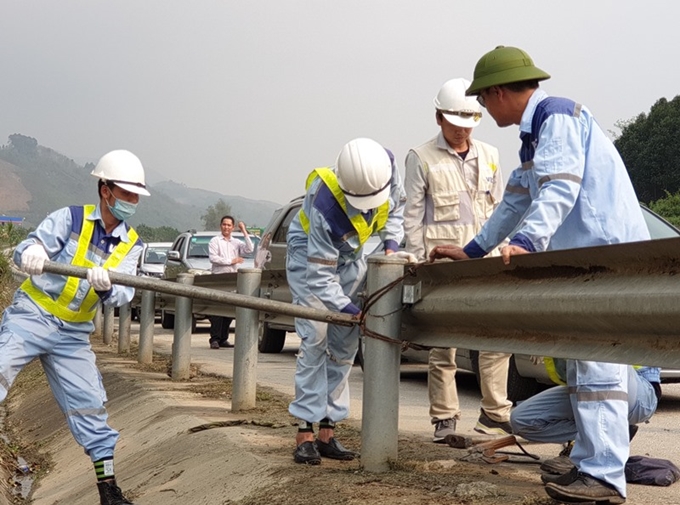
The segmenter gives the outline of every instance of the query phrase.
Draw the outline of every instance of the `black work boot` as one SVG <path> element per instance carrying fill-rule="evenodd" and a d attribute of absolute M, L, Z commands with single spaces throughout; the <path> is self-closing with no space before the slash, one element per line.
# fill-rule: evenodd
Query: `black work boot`
<path fill-rule="evenodd" d="M 97 484 L 100 496 L 100 505 L 134 505 L 133 503 L 125 498 L 121 490 L 117 485 L 115 479 L 111 480 L 97 482 Z"/>
<path fill-rule="evenodd" d="M 328 443 L 326 443 L 317 438 L 316 442 L 316 446 L 321 456 L 338 460 L 351 461 L 360 455 L 353 451 L 347 449 L 336 439 L 333 437 L 329 439 Z"/>
<path fill-rule="evenodd" d="M 294 453 L 294 461 L 297 463 L 312 465 L 317 465 L 321 463 L 321 456 L 315 443 L 311 441 L 307 441 L 298 445 Z"/>

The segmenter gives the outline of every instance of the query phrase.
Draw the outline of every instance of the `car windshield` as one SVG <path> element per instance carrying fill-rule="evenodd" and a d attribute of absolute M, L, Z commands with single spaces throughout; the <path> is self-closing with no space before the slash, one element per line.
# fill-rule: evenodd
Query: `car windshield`
<path fill-rule="evenodd" d="M 188 256 L 190 258 L 209 258 L 209 242 L 214 237 L 210 236 L 192 236 L 189 247 Z"/>
<path fill-rule="evenodd" d="M 168 250 L 169 250 L 169 247 L 161 247 L 163 248 L 155 247 L 148 247 L 145 254 L 144 263 L 151 264 L 165 264 Z"/>

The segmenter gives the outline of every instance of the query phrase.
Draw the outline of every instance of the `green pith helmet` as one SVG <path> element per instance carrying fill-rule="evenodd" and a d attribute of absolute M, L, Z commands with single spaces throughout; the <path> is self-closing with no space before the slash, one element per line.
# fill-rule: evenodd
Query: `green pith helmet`
<path fill-rule="evenodd" d="M 474 80 L 466 91 L 466 95 L 477 95 L 484 89 L 494 86 L 530 80 L 545 80 L 550 78 L 549 74 L 535 66 L 531 58 L 525 51 L 514 47 L 499 46 L 482 56 L 476 65 L 474 72 Z"/>

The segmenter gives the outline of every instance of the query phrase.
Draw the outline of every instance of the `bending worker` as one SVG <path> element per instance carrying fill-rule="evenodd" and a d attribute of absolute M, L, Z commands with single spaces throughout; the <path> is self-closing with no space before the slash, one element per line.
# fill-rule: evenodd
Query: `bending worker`
<path fill-rule="evenodd" d="M 461 77 L 444 83 L 434 100 L 436 122 L 441 131 L 432 139 L 408 152 L 405 163 L 405 187 L 407 199 L 404 215 L 407 250 L 423 262 L 435 246 L 441 244 L 464 245 L 475 236 L 500 202 L 503 190 L 503 179 L 500 168 L 498 150 L 493 146 L 471 138 L 472 130 L 481 123 L 481 107 L 475 99 L 464 95 L 470 83 Z M 455 348 L 434 348 L 429 351 L 428 370 L 428 390 L 431 422 L 435 426 L 433 442 L 443 443 L 446 436 L 454 434 L 461 414 L 455 377 L 457 369 Z M 509 422 L 512 403 L 507 397 L 507 382 L 510 354 L 479 351 L 479 373 L 482 396 L 480 416 L 474 429 L 482 433 L 506 435 L 512 433 Z"/>
<path fill-rule="evenodd" d="M 477 98 L 500 127 L 519 125 L 521 144 L 520 155 L 521 165 L 511 175 L 501 203 L 478 235 L 462 249 L 454 246 L 437 246 L 430 258 L 448 257 L 454 259 L 483 257 L 512 233 L 510 243 L 501 250 L 504 263 L 509 264 L 512 256 L 540 251 L 555 250 L 648 240 L 649 234 L 625 165 L 616 149 L 597 123 L 588 108 L 569 99 L 550 96 L 539 88 L 539 82 L 550 78 L 549 74 L 536 67 L 528 54 L 517 48 L 500 46 L 481 57 L 475 68 L 473 81 L 466 93 Z M 546 483 L 546 493 L 558 500 L 577 503 L 592 502 L 618 504 L 625 502 L 626 486 L 624 467 L 629 455 L 629 387 L 633 386 L 627 365 L 580 360 L 567 360 L 566 369 L 569 397 L 575 424 L 576 437 L 570 458 L 576 469 L 569 479 Z"/>
<path fill-rule="evenodd" d="M 139 159 L 129 151 L 117 150 L 108 153 L 101 158 L 91 174 L 99 179 L 98 187 L 99 201 L 97 205 L 71 206 L 52 212 L 14 251 L 14 262 L 30 276 L 16 292 L 13 302 L 4 312 L 0 328 L 0 400 L 4 400 L 14 380 L 23 367 L 35 358 L 40 359 L 52 392 L 64 415 L 75 440 L 81 445 L 94 464 L 101 505 L 132 504 L 123 495 L 116 482 L 113 463 L 114 450 L 119 434 L 107 424 L 106 395 L 89 340 L 97 307 L 100 303 L 117 306 L 130 302 L 134 294 L 133 288 L 110 284 L 108 269 L 134 276 L 142 244 L 135 231 L 124 222 L 134 214 L 140 195 L 146 195 L 144 170 Z M 88 268 L 87 280 L 47 273 L 43 274 L 45 260 Z"/>
<path fill-rule="evenodd" d="M 374 140 L 359 137 L 345 145 L 338 156 L 335 168 L 320 168 L 313 171 L 307 179 L 307 191 L 300 211 L 291 223 L 287 237 L 287 276 L 294 303 L 303 306 L 335 311 L 360 316 L 358 293 L 364 284 L 367 268 L 362 246 L 372 234 L 379 233 L 383 241 L 386 255 L 396 252 L 403 237 L 403 210 L 405 195 L 393 155 Z M 357 455 L 343 446 L 334 436 L 334 425 L 349 415 L 348 377 L 358 348 L 359 326 L 346 327 L 298 318 L 295 322 L 296 331 L 301 340 L 295 375 L 295 398 L 289 407 L 290 413 L 300 420 L 294 455 L 296 463 L 319 464 L 322 456 L 342 460 L 352 460 Z M 314 423 L 318 423 L 319 437 L 314 439 Z"/>

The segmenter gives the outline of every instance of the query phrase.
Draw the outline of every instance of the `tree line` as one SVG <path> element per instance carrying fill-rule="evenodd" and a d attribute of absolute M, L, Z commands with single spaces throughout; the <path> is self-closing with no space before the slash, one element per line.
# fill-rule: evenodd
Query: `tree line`
<path fill-rule="evenodd" d="M 641 202 L 676 226 L 680 226 L 680 95 L 669 101 L 665 98 L 661 98 L 653 105 L 648 113 L 641 113 L 635 118 L 617 123 L 617 127 L 621 130 L 614 142 L 626 165 L 638 197 Z"/>

